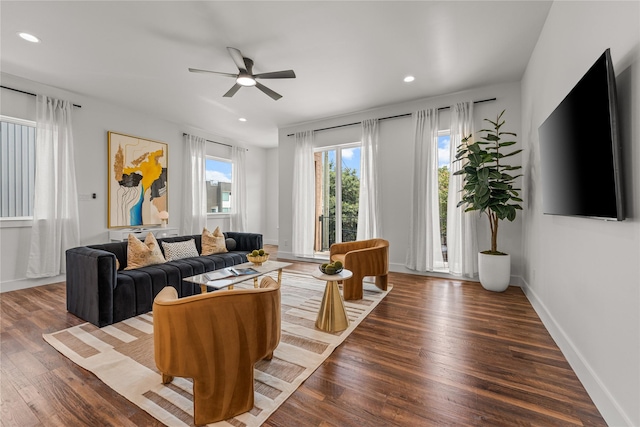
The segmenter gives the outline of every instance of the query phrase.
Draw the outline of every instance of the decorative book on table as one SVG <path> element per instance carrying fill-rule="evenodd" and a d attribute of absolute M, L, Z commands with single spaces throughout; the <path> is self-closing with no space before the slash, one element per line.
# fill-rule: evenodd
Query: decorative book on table
<path fill-rule="evenodd" d="M 227 278 L 231 277 L 235 277 L 243 275 L 247 275 L 258 274 L 259 272 L 252 268 L 239 268 L 229 267 L 204 274 L 208 281 L 213 281 Z"/>

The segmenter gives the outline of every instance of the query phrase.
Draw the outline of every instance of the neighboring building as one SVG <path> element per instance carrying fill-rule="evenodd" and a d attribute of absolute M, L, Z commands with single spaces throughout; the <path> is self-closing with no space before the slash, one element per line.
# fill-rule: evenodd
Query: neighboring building
<path fill-rule="evenodd" d="M 218 213 L 231 212 L 231 182 L 207 181 L 207 209 L 209 213 Z"/>

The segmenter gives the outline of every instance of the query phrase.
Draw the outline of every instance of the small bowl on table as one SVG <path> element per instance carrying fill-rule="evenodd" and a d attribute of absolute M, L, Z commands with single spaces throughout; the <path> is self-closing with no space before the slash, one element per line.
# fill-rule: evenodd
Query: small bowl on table
<path fill-rule="evenodd" d="M 248 261 L 253 263 L 254 265 L 259 266 L 260 266 L 269 259 L 269 255 L 270 254 L 266 253 L 263 255 L 254 256 L 248 253 L 247 257 Z"/>
<path fill-rule="evenodd" d="M 320 265 L 319 268 L 320 271 L 324 274 L 330 275 L 339 274 L 344 268 L 342 267 L 338 269 L 333 269 L 333 271 L 329 272 Z"/>

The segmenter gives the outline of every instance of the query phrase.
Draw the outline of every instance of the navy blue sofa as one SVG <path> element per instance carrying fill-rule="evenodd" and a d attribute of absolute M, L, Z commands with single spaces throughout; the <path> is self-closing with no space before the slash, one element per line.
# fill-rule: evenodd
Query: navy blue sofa
<path fill-rule="evenodd" d="M 177 291 L 180 298 L 200 293 L 200 286 L 182 279 L 195 275 L 247 262 L 246 255 L 252 251 L 263 247 L 262 235 L 253 233 L 225 232 L 225 238 L 235 240 L 236 248 L 226 253 L 180 259 L 150 266 L 125 271 L 127 264 L 127 242 L 117 242 L 72 248 L 66 251 L 66 277 L 67 311 L 99 327 L 109 325 L 151 311 L 155 296 L 166 286 L 173 286 Z M 198 253 L 201 253 L 201 235 L 194 235 L 157 239 L 162 249 L 162 242 L 176 242 L 194 239 Z M 120 270 L 116 270 L 116 257 L 120 265 Z"/>

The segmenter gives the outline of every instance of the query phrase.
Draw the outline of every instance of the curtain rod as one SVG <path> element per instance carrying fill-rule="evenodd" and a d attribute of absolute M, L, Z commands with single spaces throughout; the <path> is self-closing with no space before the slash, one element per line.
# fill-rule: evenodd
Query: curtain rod
<path fill-rule="evenodd" d="M 229 144 L 219 142 L 206 139 L 204 140 L 207 142 L 208 142 L 216 144 L 222 145 L 232 148 L 235 147 Z M 186 136 L 190 134 L 184 133 L 183 132 L 183 136 Z M 246 148 L 244 148 L 245 151 L 250 151 Z"/>
<path fill-rule="evenodd" d="M 314 132 L 322 131 L 327 130 L 356 125 L 363 123 L 360 121 L 358 122 L 350 123 L 346 124 L 338 125 L 330 127 L 322 128 L 314 130 Z M 377 120 L 385 120 L 411 116 L 412 112 L 403 114 L 385 117 L 380 118 Z M 475 104 L 497 100 L 495 98 L 486 99 L 472 102 Z M 438 108 L 438 110 L 442 110 L 451 109 L 450 105 L 445 107 Z M 286 136 L 290 137 L 295 134 L 289 134 Z"/>
<path fill-rule="evenodd" d="M 2 85 L 0 85 L 0 89 L 1 88 L 21 93 L 32 96 L 37 96 L 36 94 L 29 92 L 21 90 L 16 89 Z M 82 108 L 81 105 L 76 104 L 72 104 L 73 106 L 78 108 Z"/>

